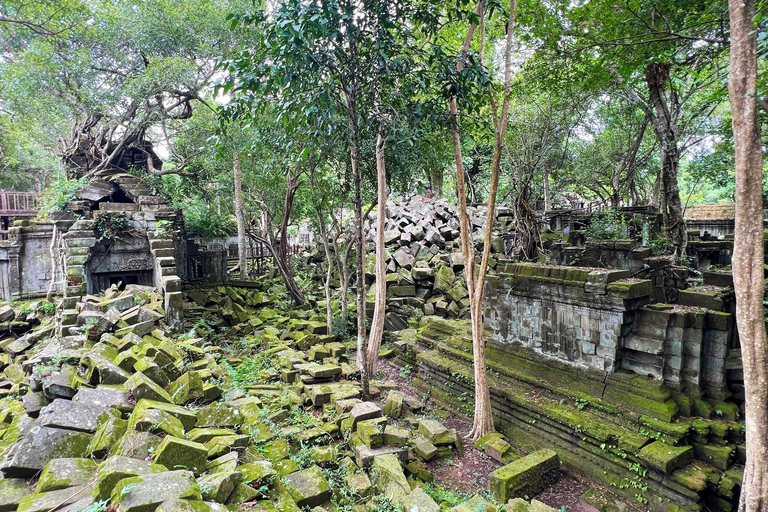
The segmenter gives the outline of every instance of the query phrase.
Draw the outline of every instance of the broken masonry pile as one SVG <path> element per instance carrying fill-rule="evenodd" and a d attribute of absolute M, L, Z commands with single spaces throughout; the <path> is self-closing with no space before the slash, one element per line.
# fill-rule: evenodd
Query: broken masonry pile
<path fill-rule="evenodd" d="M 111 287 L 103 296 L 85 296 L 79 304 L 77 322 L 60 338 L 52 317 L 35 315 L 37 326 L 20 337 L 8 332 L 0 341 L 3 376 L 0 404 L 0 510 L 23 512 L 113 510 L 122 512 L 232 510 L 247 509 L 289 511 L 369 510 L 387 501 L 406 510 L 470 512 L 474 510 L 551 511 L 545 504 L 521 500 L 521 496 L 535 494 L 558 473 L 559 459 L 537 453 L 518 460 L 491 479 L 495 499 L 475 495 L 453 508 L 436 502 L 427 491 L 434 476 L 428 468 L 431 460 L 461 456 L 463 447 L 457 432 L 424 415 L 423 403 L 397 390 L 393 382 L 373 382 L 377 393 L 387 394 L 382 406 L 361 399 L 355 368 L 345 345 L 331 335 L 311 311 L 278 312 L 262 292 L 224 287 L 189 293 L 200 306 L 191 313 L 213 320 L 216 316 L 205 304 L 223 305 L 221 317 L 240 352 L 234 354 L 192 334 L 174 336 L 165 328 L 161 296 L 154 288 L 128 284 L 123 292 Z M 268 362 L 260 367 L 248 366 L 256 360 Z M 5 307 L 0 312 L 7 319 L 12 317 Z"/>
<path fill-rule="evenodd" d="M 469 318 L 469 300 L 463 276 L 464 262 L 461 251 L 458 213 L 456 208 L 443 199 L 431 199 L 416 195 L 406 199 L 395 199 L 387 202 L 384 238 L 386 249 L 387 312 L 385 322 L 386 330 L 400 330 L 408 327 L 408 319 L 428 315 L 436 315 L 447 318 Z M 376 287 L 371 286 L 375 279 L 375 224 L 378 213 L 374 211 L 369 214 L 364 227 L 369 245 L 365 267 L 366 279 L 369 287 L 366 299 L 368 314 L 372 314 Z M 491 245 L 492 256 L 489 266 L 493 270 L 500 259 L 505 259 L 505 233 L 509 233 L 513 224 L 512 211 L 498 207 Z M 482 248 L 487 211 L 484 206 L 468 207 L 472 245 L 479 252 Z M 310 262 L 318 263 L 324 260 L 323 248 L 313 250 Z M 318 279 L 325 278 L 318 265 Z"/>

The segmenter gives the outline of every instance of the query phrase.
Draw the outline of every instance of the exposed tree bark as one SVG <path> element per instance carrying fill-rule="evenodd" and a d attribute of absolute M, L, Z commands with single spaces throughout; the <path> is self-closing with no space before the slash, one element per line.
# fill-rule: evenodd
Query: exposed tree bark
<path fill-rule="evenodd" d="M 683 212 L 678 183 L 678 171 L 680 156 L 677 138 L 676 116 L 672 112 L 665 92 L 666 84 L 670 79 L 670 63 L 651 63 L 646 68 L 645 72 L 646 80 L 654 113 L 651 119 L 651 124 L 660 144 L 661 168 L 658 180 L 659 192 L 659 204 L 667 237 L 674 245 L 676 258 L 684 258 L 686 254 L 687 240 L 687 233 L 683 216 Z M 670 96 L 674 99 L 674 90 Z"/>
<path fill-rule="evenodd" d="M 737 307 L 736 316 L 741 348 L 745 390 L 746 461 L 740 499 L 739 510 L 743 512 L 755 512 L 768 510 L 768 406 L 768 349 L 763 308 L 764 290 L 764 261 L 762 199 L 763 158 L 759 125 L 757 117 L 756 83 L 757 69 L 756 35 L 753 23 L 755 12 L 754 0 L 729 0 L 731 39 L 729 90 L 735 151 L 736 195 L 734 250 L 732 264 Z"/>
<path fill-rule="evenodd" d="M 551 208 L 550 190 L 549 181 L 549 170 L 545 167 L 542 172 L 543 174 L 543 180 L 542 178 L 543 183 L 544 203 L 544 210 L 548 212 Z"/>
<path fill-rule="evenodd" d="M 516 0 L 510 0 L 504 59 L 504 91 L 500 118 L 492 95 L 491 99 L 495 130 L 495 143 L 491 169 L 491 183 L 490 187 L 482 257 L 479 268 L 475 268 L 474 253 L 467 211 L 467 201 L 459 131 L 457 96 L 452 94 L 449 103 L 451 118 L 451 131 L 457 174 L 457 192 L 459 203 L 459 214 L 461 237 L 461 245 L 465 266 L 465 276 L 469 297 L 473 344 L 475 403 L 473 427 L 469 435 L 472 439 L 477 439 L 494 430 L 485 356 L 485 345 L 483 339 L 483 293 L 489 257 L 499 177 L 501 154 L 503 147 L 509 109 L 509 93 L 511 81 L 511 58 Z M 462 48 L 457 70 L 461 71 L 464 56 L 468 52 L 475 26 L 471 24 Z M 478 14 L 482 19 L 483 0 L 478 5 Z"/>
<path fill-rule="evenodd" d="M 367 351 L 368 374 L 373 376 L 378 358 L 378 354 L 381 346 L 384 328 L 387 285 L 386 281 L 385 246 L 384 233 L 385 229 L 387 190 L 384 154 L 386 145 L 384 129 L 380 124 L 377 136 L 376 147 L 376 162 L 378 199 L 377 203 L 376 240 L 375 283 L 375 298 L 374 313 L 372 321 Z"/>
<path fill-rule="evenodd" d="M 443 180 L 443 168 L 435 168 L 433 169 L 427 169 L 426 173 L 428 182 L 424 195 L 431 198 L 442 198 Z"/>
<path fill-rule="evenodd" d="M 369 392 L 369 376 L 367 372 L 367 357 L 365 344 L 366 330 L 365 289 L 364 261 L 365 255 L 365 239 L 363 230 L 362 193 L 361 189 L 362 179 L 360 167 L 359 126 L 357 99 L 357 92 L 355 87 L 347 87 L 344 92 L 346 102 L 347 118 L 350 141 L 350 158 L 353 175 L 355 221 L 356 255 L 356 293 L 357 315 L 357 350 L 356 361 L 360 376 L 363 396 L 367 396 Z M 356 49 L 352 38 L 350 52 L 355 53 Z"/>
<path fill-rule="evenodd" d="M 248 248 L 246 242 L 246 227 L 244 215 L 244 205 L 242 187 L 242 179 L 240 155 L 235 151 L 233 158 L 234 190 L 234 205 L 237 224 L 238 242 L 238 257 L 241 279 L 248 279 L 248 267 L 247 254 Z"/>

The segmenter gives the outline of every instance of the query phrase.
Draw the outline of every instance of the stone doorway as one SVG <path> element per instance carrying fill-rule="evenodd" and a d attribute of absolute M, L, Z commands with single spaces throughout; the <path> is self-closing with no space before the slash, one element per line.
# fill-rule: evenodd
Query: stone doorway
<path fill-rule="evenodd" d="M 126 285 L 131 284 L 147 286 L 154 286 L 152 270 L 140 270 L 138 271 L 110 272 L 104 273 L 93 273 L 91 281 L 89 283 L 90 293 L 98 293 L 107 289 L 113 285 L 117 285 L 120 290 L 124 289 Z"/>

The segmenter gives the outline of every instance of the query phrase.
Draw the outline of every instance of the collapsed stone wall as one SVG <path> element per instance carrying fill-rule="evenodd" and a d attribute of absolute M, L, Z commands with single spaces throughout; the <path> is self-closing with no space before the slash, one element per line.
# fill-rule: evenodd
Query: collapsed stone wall
<path fill-rule="evenodd" d="M 469 318 L 469 302 L 463 274 L 464 262 L 460 247 L 460 235 L 457 209 L 444 200 L 435 200 L 416 195 L 406 200 L 393 200 L 387 202 L 385 231 L 387 284 L 388 288 L 386 330 L 407 329 L 409 317 L 417 319 L 422 315 L 436 315 L 447 318 Z M 508 209 L 498 208 L 491 244 L 490 268 L 495 269 L 499 260 L 505 260 L 505 235 L 512 224 L 512 214 Z M 366 237 L 370 246 L 366 262 L 366 282 L 368 286 L 367 309 L 371 315 L 374 299 L 375 229 L 376 212 L 371 212 L 365 222 Z M 472 245 L 478 251 L 482 249 L 487 210 L 484 206 L 468 207 Z"/>
<path fill-rule="evenodd" d="M 174 329 L 183 329 L 183 308 L 182 283 L 177 266 L 177 240 L 176 231 L 183 230 L 183 220 L 161 197 L 154 195 L 141 179 L 129 174 L 105 171 L 76 193 L 75 198 L 68 206 L 73 215 L 64 213 L 57 216 L 56 225 L 62 233 L 59 250 L 64 254 L 64 271 L 66 278 L 60 323 L 62 334 L 66 335 L 70 327 L 76 324 L 77 316 L 76 305 L 83 295 L 104 288 L 108 278 L 118 279 L 130 276 L 142 285 L 154 285 L 162 292 L 167 323 Z M 101 218 L 117 214 L 129 224 L 110 240 L 100 241 L 97 225 Z M 160 221 L 166 224 L 159 230 Z"/>

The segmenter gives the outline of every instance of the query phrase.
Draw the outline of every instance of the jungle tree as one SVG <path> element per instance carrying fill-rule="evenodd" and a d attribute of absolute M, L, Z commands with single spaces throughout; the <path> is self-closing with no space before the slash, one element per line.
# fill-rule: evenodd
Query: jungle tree
<path fill-rule="evenodd" d="M 768 346 L 766 342 L 766 332 L 764 306 L 764 262 L 762 182 L 763 174 L 763 151 L 757 114 L 757 45 L 754 25 L 755 7 L 753 0 L 729 0 L 731 48 L 729 86 L 735 153 L 736 181 L 736 224 L 734 236 L 733 272 L 737 306 L 736 317 L 740 340 L 744 373 L 747 457 L 739 506 L 740 511 L 757 512 L 768 508 L 768 376 Z"/>
<path fill-rule="evenodd" d="M 493 422 L 487 371 L 485 360 L 485 344 L 483 338 L 483 292 L 489 257 L 501 160 L 509 110 L 509 98 L 512 74 L 511 59 L 516 4 L 516 0 L 511 0 L 507 11 L 506 32 L 503 59 L 504 63 L 501 110 L 498 107 L 496 98 L 492 91 L 489 96 L 492 109 L 495 141 L 491 173 L 491 179 L 481 261 L 479 267 L 475 266 L 475 250 L 472 242 L 467 207 L 467 200 L 465 188 L 465 177 L 460 136 L 458 101 L 458 88 L 452 88 L 449 98 L 449 107 L 451 118 L 450 130 L 454 148 L 458 203 L 458 209 L 461 237 L 461 245 L 470 304 L 470 314 L 472 330 L 475 400 L 473 428 L 468 436 L 477 439 L 495 430 Z M 473 18 L 461 48 L 457 64 L 457 72 L 461 72 L 468 56 L 477 23 Z M 478 3 L 476 11 L 477 17 L 484 21 L 485 14 L 484 1 Z M 483 29 L 481 46 L 480 63 L 484 60 L 484 40 L 486 35 Z"/>

